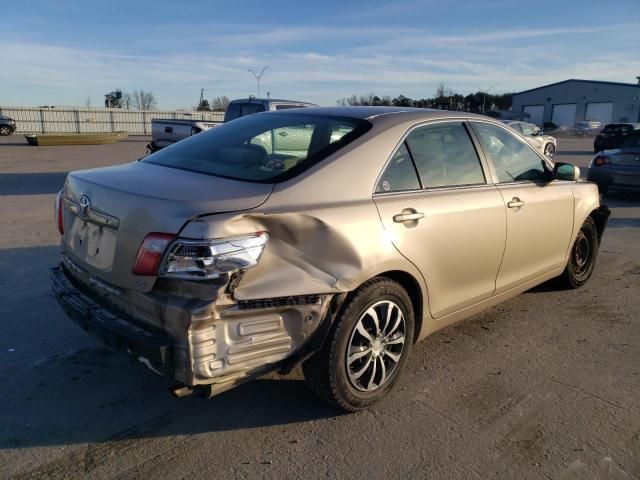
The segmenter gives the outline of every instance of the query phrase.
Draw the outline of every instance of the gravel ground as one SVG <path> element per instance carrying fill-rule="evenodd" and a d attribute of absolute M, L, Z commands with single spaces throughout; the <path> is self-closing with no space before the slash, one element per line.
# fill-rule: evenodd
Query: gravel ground
<path fill-rule="evenodd" d="M 632 196 L 606 198 L 613 211 L 601 248 L 597 267 L 591 281 L 579 291 L 554 291 L 542 286 L 471 319 L 437 333 L 415 347 L 394 393 L 369 411 L 342 416 L 318 400 L 305 388 L 299 369 L 289 375 L 264 377 L 210 400 L 197 398 L 175 399 L 166 392 L 170 382 L 105 349 L 68 320 L 56 304 L 48 286 L 47 269 L 56 263 L 58 236 L 52 220 L 52 201 L 67 171 L 125 162 L 144 155 L 146 139 L 134 137 L 117 145 L 70 147 L 28 147 L 21 136 L 0 138 L 0 376 L 3 386 L 0 398 L 0 478 L 474 478 L 531 479 L 640 478 L 640 197 Z M 592 155 L 590 139 L 561 139 L 558 158 L 585 167 Z"/>

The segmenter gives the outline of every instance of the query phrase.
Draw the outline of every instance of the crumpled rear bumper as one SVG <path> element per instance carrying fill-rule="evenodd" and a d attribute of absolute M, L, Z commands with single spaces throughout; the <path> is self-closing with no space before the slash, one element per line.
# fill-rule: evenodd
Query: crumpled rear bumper
<path fill-rule="evenodd" d="M 171 354 L 171 343 L 169 338 L 164 332 L 152 330 L 134 323 L 129 319 L 117 315 L 101 307 L 72 284 L 60 266 L 51 269 L 49 275 L 52 289 L 59 304 L 71 319 L 90 334 L 112 349 L 128 353 L 158 373 L 165 374 L 170 374 L 173 369 Z"/>
<path fill-rule="evenodd" d="M 57 300 L 72 320 L 93 336 L 111 348 L 129 354 L 157 373 L 164 374 L 187 386 L 210 389 L 215 394 L 264 372 L 277 368 L 288 369 L 321 347 L 327 325 L 323 321 L 328 314 L 332 295 L 315 295 L 236 301 L 230 300 L 223 284 L 217 285 L 221 297 L 208 299 L 198 298 L 197 293 L 214 288 L 198 284 L 190 291 L 188 286 L 160 287 L 146 294 L 124 290 L 92 277 L 64 256 L 62 263 L 50 271 L 50 283 Z"/>

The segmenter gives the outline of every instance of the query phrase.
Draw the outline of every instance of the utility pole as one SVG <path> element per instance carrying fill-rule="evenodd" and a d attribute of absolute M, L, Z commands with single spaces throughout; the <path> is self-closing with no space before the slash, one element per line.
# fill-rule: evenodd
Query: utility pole
<path fill-rule="evenodd" d="M 482 108 L 482 113 L 486 112 L 485 111 L 485 106 L 486 94 L 490 92 L 490 90 L 499 85 L 498 83 L 492 85 L 487 89 L 481 89 L 483 88 L 477 85 L 474 85 L 474 87 L 478 88 L 479 92 L 482 93 L 483 97 Z"/>
<path fill-rule="evenodd" d="M 269 66 L 265 66 L 260 73 L 261 74 L 257 74 L 254 70 L 250 69 L 248 71 L 252 73 L 255 78 L 257 82 L 257 96 L 259 99 L 260 95 L 260 81 L 265 71 L 265 70 L 269 68 Z"/>

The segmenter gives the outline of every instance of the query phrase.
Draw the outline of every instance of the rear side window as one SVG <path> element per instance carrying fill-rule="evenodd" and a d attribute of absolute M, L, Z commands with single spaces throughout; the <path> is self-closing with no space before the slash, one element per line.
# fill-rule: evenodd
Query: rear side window
<path fill-rule="evenodd" d="M 264 105 L 259 103 L 230 103 L 225 114 L 225 121 L 229 121 L 245 116 L 265 111 Z"/>
<path fill-rule="evenodd" d="M 275 110 L 282 110 L 296 108 L 300 108 L 301 106 L 302 105 L 288 104 L 278 104 L 275 106 Z"/>
<path fill-rule="evenodd" d="M 426 126 L 416 129 L 408 136 L 406 142 L 415 162 L 420 177 L 425 188 L 482 184 L 486 183 L 481 164 L 471 140 L 463 124 L 459 122 L 450 122 L 443 124 Z"/>
<path fill-rule="evenodd" d="M 523 181 L 541 181 L 546 179 L 546 170 L 544 166 L 544 162 L 525 141 L 503 128 L 489 124 L 473 122 L 484 151 L 494 165 L 500 183 Z"/>
<path fill-rule="evenodd" d="M 420 189 L 420 185 L 418 177 L 410 155 L 408 151 L 405 142 L 398 149 L 385 169 L 380 179 L 376 188 L 376 193 L 385 193 Z"/>
<path fill-rule="evenodd" d="M 340 117 L 273 112 L 260 115 L 249 115 L 188 138 L 148 156 L 143 161 L 164 166 L 240 180 L 269 183 L 275 183 L 291 178 L 330 155 L 368 131 L 372 124 L 364 120 Z"/>

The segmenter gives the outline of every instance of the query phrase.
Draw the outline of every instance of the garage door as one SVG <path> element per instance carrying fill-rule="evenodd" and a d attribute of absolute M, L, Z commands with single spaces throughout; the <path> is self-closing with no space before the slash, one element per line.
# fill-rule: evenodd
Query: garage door
<path fill-rule="evenodd" d="M 596 102 L 592 103 L 587 103 L 586 108 L 585 120 L 596 120 L 602 123 L 603 126 L 611 122 L 613 109 L 613 102 Z"/>
<path fill-rule="evenodd" d="M 523 108 L 523 112 L 530 114 L 529 122 L 535 124 L 539 126 L 543 126 L 544 110 L 544 105 L 525 105 Z"/>
<path fill-rule="evenodd" d="M 559 104 L 553 105 L 552 116 L 552 122 L 558 126 L 571 127 L 575 125 L 576 121 L 576 104 Z"/>

